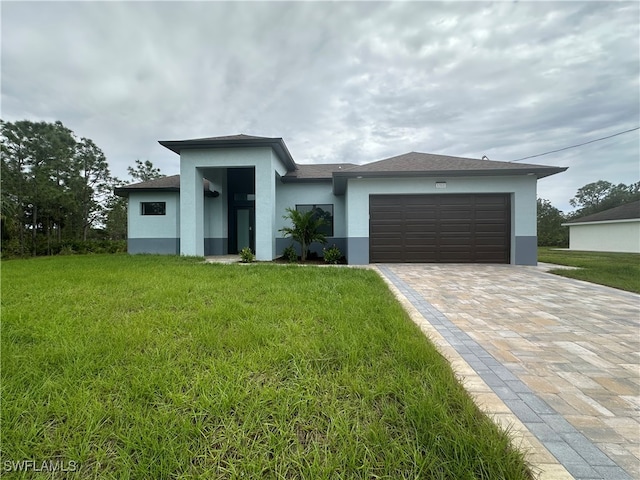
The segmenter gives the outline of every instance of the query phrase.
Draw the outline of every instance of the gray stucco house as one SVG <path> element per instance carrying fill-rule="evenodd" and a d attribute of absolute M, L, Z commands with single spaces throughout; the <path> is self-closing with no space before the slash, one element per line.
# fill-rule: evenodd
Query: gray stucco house
<path fill-rule="evenodd" d="M 536 211 L 536 187 L 538 179 L 561 172 L 567 168 L 454 157 L 413 152 L 361 165 L 346 163 L 303 165 L 295 162 L 282 139 L 240 135 L 159 142 L 180 156 L 180 174 L 118 188 L 116 194 L 128 197 L 128 252 L 133 253 L 157 253 L 205 256 L 235 253 L 247 245 L 253 249 L 258 260 L 271 260 L 278 257 L 291 242 L 278 231 L 288 223 L 283 218 L 286 208 L 313 209 L 330 221 L 326 232 L 330 244 L 337 244 L 351 265 L 384 262 L 472 262 L 534 265 L 537 261 Z"/>

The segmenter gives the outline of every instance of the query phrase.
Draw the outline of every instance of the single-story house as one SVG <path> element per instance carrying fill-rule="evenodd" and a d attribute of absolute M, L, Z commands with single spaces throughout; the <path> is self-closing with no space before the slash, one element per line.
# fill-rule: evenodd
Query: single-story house
<path fill-rule="evenodd" d="M 268 261 L 277 258 L 291 242 L 278 231 L 289 224 L 283 217 L 288 209 L 313 210 L 329 221 L 325 232 L 330 245 L 335 244 L 345 255 L 349 264 L 366 264 L 380 262 L 473 262 L 533 265 L 537 262 L 536 205 L 536 180 L 567 170 L 560 167 L 493 161 L 413 152 L 362 165 L 349 163 L 299 164 L 295 162 L 282 138 L 234 135 L 199 139 L 158 142 L 180 156 L 180 174 L 117 188 L 116 194 L 128 197 L 128 252 L 133 253 L 157 253 L 205 256 L 233 254 L 248 246 L 254 251 L 258 260 Z"/>
<path fill-rule="evenodd" d="M 619 252 L 640 253 L 640 200 L 597 213 L 572 220 L 561 225 L 569 227 L 570 250 L 611 252 Z"/>

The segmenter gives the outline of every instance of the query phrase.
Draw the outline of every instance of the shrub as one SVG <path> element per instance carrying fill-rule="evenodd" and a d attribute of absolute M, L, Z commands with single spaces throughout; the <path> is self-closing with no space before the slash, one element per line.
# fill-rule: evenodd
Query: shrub
<path fill-rule="evenodd" d="M 283 257 L 289 261 L 290 263 L 294 263 L 298 260 L 298 256 L 296 251 L 293 245 L 290 245 L 283 250 Z"/>
<path fill-rule="evenodd" d="M 244 263 L 251 263 L 255 261 L 255 256 L 249 247 L 244 247 L 240 252 L 241 262 Z"/>
<path fill-rule="evenodd" d="M 315 216 L 314 212 L 310 211 L 303 213 L 291 208 L 286 208 L 287 214 L 282 217 L 291 221 L 293 227 L 285 227 L 279 230 L 286 236 L 290 237 L 301 245 L 301 261 L 304 262 L 307 257 L 309 245 L 314 242 L 326 243 L 326 238 L 324 234 L 320 232 L 320 227 L 326 224 L 326 220 Z"/>
<path fill-rule="evenodd" d="M 342 258 L 342 253 L 338 247 L 334 244 L 329 248 L 323 248 L 324 259 L 325 263 L 333 264 L 337 264 Z"/>

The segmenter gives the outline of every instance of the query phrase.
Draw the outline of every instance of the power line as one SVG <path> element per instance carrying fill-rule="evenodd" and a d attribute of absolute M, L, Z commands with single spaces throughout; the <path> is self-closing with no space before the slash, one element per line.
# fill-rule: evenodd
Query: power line
<path fill-rule="evenodd" d="M 586 142 L 570 146 L 555 150 L 550 151 L 513 160 L 510 162 L 515 162 L 527 159 L 541 156 L 562 151 L 600 141 L 620 135 L 634 131 L 639 130 L 640 127 L 636 127 L 631 129 L 593 140 Z"/>

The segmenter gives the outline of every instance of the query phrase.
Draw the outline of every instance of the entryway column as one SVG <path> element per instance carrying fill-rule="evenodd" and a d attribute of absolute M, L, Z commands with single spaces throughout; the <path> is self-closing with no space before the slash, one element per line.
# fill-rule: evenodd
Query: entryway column
<path fill-rule="evenodd" d="M 275 173 L 270 162 L 258 162 L 255 167 L 255 237 L 256 259 L 262 261 L 269 261 L 273 260 L 275 251 L 275 234 L 274 230 L 275 218 Z"/>
<path fill-rule="evenodd" d="M 190 165 L 185 160 L 181 161 L 180 184 L 180 251 L 181 255 L 190 256 L 204 256 L 204 207 L 203 176 L 199 169 Z"/>

